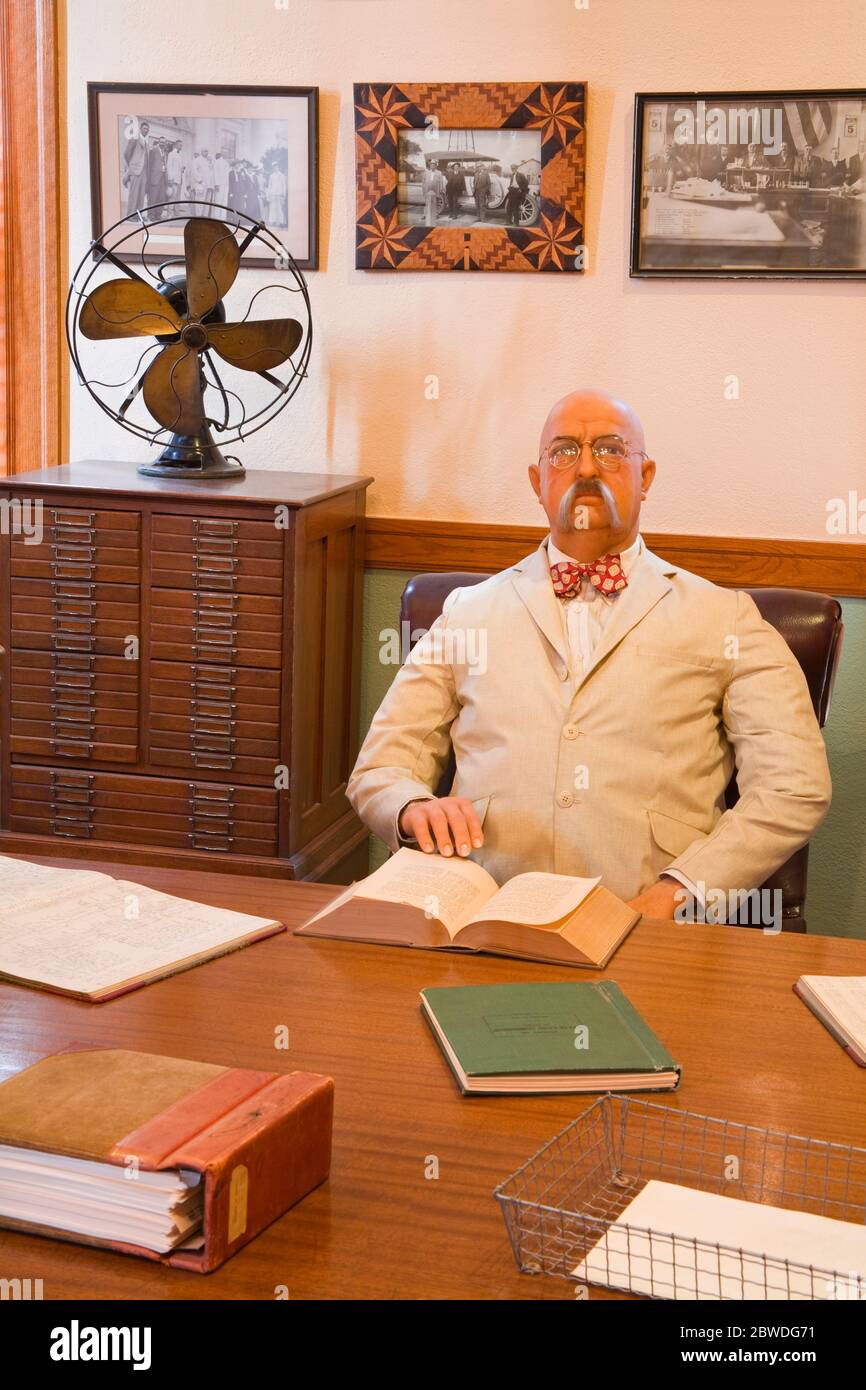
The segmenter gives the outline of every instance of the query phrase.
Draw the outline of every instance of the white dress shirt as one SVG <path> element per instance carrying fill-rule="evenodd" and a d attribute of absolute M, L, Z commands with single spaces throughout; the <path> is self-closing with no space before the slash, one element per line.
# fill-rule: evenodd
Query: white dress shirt
<path fill-rule="evenodd" d="M 579 681 L 590 664 L 596 647 L 619 599 L 621 591 L 607 595 L 591 584 L 588 577 L 583 577 L 578 593 L 565 600 L 560 600 L 572 681 Z M 636 563 L 646 546 L 639 534 L 635 541 L 620 553 L 620 564 L 628 582 L 640 583 L 640 571 L 632 578 Z M 558 563 L 574 563 L 574 559 L 559 549 L 550 538 L 548 542 L 548 557 L 551 566 Z M 699 897 L 695 885 L 678 870 L 669 870 L 662 876 L 677 879 L 695 898 Z"/>
<path fill-rule="evenodd" d="M 588 577 L 583 577 L 579 593 L 568 599 L 560 601 L 568 650 L 570 675 L 574 681 L 579 680 L 590 664 L 595 649 L 619 599 L 618 592 L 607 596 L 589 582 Z M 637 559 L 645 547 L 642 539 L 639 535 L 632 544 L 620 553 L 620 561 L 626 580 L 630 580 Z M 550 538 L 548 544 L 549 564 L 574 563 L 574 559 L 557 548 Z"/>

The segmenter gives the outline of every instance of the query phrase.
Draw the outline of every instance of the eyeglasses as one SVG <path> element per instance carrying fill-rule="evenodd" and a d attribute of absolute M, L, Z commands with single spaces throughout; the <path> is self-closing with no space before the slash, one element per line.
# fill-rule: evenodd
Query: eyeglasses
<path fill-rule="evenodd" d="M 625 459 L 632 455 L 638 455 L 644 459 L 649 457 L 644 451 L 633 449 L 618 435 L 603 435 L 594 440 L 580 442 L 574 439 L 559 439 L 541 453 L 539 463 L 546 457 L 555 469 L 564 470 L 579 461 L 584 447 L 588 445 L 595 460 L 602 469 L 612 472 L 618 470 Z"/>

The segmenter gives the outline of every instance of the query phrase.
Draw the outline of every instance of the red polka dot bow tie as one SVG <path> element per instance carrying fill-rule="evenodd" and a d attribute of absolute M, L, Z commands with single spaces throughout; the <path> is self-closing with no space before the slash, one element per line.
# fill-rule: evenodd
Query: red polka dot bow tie
<path fill-rule="evenodd" d="M 587 578 L 592 586 L 607 596 L 612 596 L 625 589 L 628 582 L 621 565 L 621 557 L 619 553 L 604 555 L 589 563 L 572 561 L 556 563 L 550 566 L 551 578 L 555 594 L 563 601 L 579 594 L 583 578 Z"/>

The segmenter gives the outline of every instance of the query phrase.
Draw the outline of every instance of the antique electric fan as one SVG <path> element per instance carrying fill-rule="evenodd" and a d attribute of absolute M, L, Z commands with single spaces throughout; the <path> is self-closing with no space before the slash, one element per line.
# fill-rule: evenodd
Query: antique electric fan
<path fill-rule="evenodd" d="M 75 271 L 66 305 L 66 337 L 79 380 L 101 408 L 122 427 L 162 448 L 158 460 L 139 466 L 140 474 L 177 478 L 235 476 L 245 472 L 238 458 L 224 456 L 220 447 L 243 439 L 272 420 L 288 403 L 305 376 L 312 343 L 312 327 L 307 286 L 292 256 L 266 225 L 223 205 L 185 202 L 160 204 L 127 215 L 93 242 Z M 242 317 L 228 317 L 223 302 L 234 285 L 244 251 L 256 240 L 263 244 L 273 265 L 289 272 L 286 280 L 255 290 Z M 121 361 L 121 340 L 129 340 L 137 359 L 130 373 L 119 382 L 107 382 L 84 372 L 82 361 L 83 339 L 113 345 L 113 357 Z M 163 260 L 154 276 L 146 261 L 151 234 L 164 235 L 167 224 L 183 222 L 184 256 Z M 270 289 L 293 293 L 303 317 L 248 318 L 253 299 Z M 260 390 L 251 373 L 271 388 L 251 412 L 244 400 Z M 139 424 L 127 414 L 137 401 L 157 424 Z M 101 268 L 122 272 L 91 286 Z M 141 246 L 127 252 L 124 245 L 144 232 Z M 112 404 L 108 391 L 127 391 L 119 405 Z M 188 216 L 190 207 L 206 209 L 208 215 Z M 288 363 L 286 379 L 273 374 Z M 85 277 L 84 271 L 91 256 L 95 262 Z M 140 339 L 152 340 L 140 353 Z M 216 368 L 219 357 L 227 383 Z M 222 435 L 218 446 L 211 429 Z M 109 245 L 111 234 L 125 228 Z"/>

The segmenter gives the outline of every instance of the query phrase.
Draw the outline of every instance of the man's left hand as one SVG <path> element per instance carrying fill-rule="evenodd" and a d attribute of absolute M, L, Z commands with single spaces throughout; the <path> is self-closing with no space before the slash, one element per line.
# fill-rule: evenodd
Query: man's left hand
<path fill-rule="evenodd" d="M 659 880 L 627 904 L 647 917 L 666 920 L 673 920 L 675 908 L 683 901 L 686 891 L 678 881 L 664 878 Z"/>

